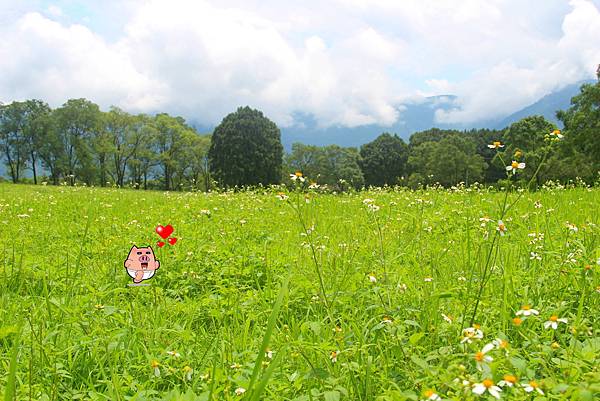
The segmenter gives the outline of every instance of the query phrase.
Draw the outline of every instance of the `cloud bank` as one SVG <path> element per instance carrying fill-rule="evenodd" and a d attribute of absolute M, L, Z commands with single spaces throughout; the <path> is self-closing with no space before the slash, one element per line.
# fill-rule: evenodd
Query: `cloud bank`
<path fill-rule="evenodd" d="M 293 125 L 296 112 L 312 114 L 321 126 L 341 125 L 350 127 L 367 124 L 390 125 L 402 118 L 399 105 L 418 96 L 451 94 L 459 97 L 450 111 L 437 110 L 436 117 L 439 122 L 474 123 L 504 116 L 567 84 L 592 77 L 600 58 L 600 13 L 597 2 L 585 0 L 535 2 L 531 1 L 452 1 L 334 0 L 325 3 L 311 0 L 294 5 L 273 1 L 236 1 L 136 0 L 103 2 L 103 8 L 76 15 L 59 1 L 46 6 L 37 1 L 18 8 L 0 0 L 0 14 L 8 15 L 0 27 L 0 101 L 42 98 L 55 107 L 74 97 L 86 97 L 105 107 L 113 104 L 132 112 L 167 111 L 208 126 L 215 124 L 241 104 L 261 109 L 281 126 Z M 119 12 L 119 26 L 107 24 L 111 11 Z"/>

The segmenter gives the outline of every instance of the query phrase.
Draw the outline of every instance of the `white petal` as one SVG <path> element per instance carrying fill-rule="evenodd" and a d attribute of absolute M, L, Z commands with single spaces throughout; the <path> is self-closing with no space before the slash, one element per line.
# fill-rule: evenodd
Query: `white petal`
<path fill-rule="evenodd" d="M 481 384 L 477 384 L 473 387 L 472 392 L 479 395 L 483 394 L 486 390 L 486 388 L 483 384 L 479 383 Z"/>
<path fill-rule="evenodd" d="M 495 347 L 493 343 L 488 343 L 490 344 L 487 344 L 483 347 L 482 352 L 484 354 L 490 351 Z"/>
<path fill-rule="evenodd" d="M 513 170 L 512 169 L 512 166 L 508 165 L 510 166 L 506 166 L 506 170 L 509 171 Z"/>
<path fill-rule="evenodd" d="M 495 148 L 495 145 L 488 145 L 487 144 L 488 148 L 493 149 Z"/>
<path fill-rule="evenodd" d="M 500 393 L 501 389 L 500 388 L 496 386 L 492 386 L 492 387 L 488 389 L 488 392 L 494 397 L 498 399 L 500 398 Z"/>
<path fill-rule="evenodd" d="M 544 328 L 547 329 L 551 326 L 552 322 L 550 321 L 546 321 L 544 324 Z"/>
<path fill-rule="evenodd" d="M 560 318 L 559 317 L 558 322 L 561 322 L 567 324 L 568 322 L 569 321 L 565 318 Z"/>
<path fill-rule="evenodd" d="M 535 315 L 539 315 L 539 311 L 534 309 L 529 310 L 531 311 L 531 313 Z"/>
<path fill-rule="evenodd" d="M 551 325 L 554 330 L 556 330 L 558 327 L 558 323 L 556 322 L 551 322 Z"/>
<path fill-rule="evenodd" d="M 519 163 L 518 166 L 519 169 L 524 169 L 526 165 L 525 163 Z"/>

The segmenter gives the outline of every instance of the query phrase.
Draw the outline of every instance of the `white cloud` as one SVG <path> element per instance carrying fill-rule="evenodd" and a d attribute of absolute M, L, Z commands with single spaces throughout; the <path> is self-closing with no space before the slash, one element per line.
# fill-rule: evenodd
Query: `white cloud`
<path fill-rule="evenodd" d="M 475 0 L 453 1 L 334 0 L 329 2 L 310 0 L 301 3 L 249 0 L 196 1 L 176 0 L 128 0 L 125 5 L 111 0 L 104 4 L 107 9 L 119 7 L 122 30 L 108 37 L 85 26 L 84 15 L 76 24 L 65 7 L 52 6 L 41 12 L 25 11 L 0 28 L 0 101 L 38 97 L 56 106 L 73 97 L 86 97 L 105 107 L 113 104 L 134 112 L 168 111 L 207 124 L 214 124 L 238 106 L 247 104 L 258 108 L 281 125 L 292 125 L 294 112 L 312 113 L 321 125 L 393 124 L 400 117 L 397 106 L 404 100 L 430 94 L 458 94 L 457 109 L 436 113 L 440 122 L 474 122 L 508 114 L 559 87 L 592 76 L 600 57 L 600 14 L 594 3 L 584 0 L 563 1 L 549 0 L 543 8 L 534 2 L 492 0 L 485 2 Z M 12 6 L 0 0 L 0 14 Z M 91 26 L 101 23 L 92 17 Z"/>

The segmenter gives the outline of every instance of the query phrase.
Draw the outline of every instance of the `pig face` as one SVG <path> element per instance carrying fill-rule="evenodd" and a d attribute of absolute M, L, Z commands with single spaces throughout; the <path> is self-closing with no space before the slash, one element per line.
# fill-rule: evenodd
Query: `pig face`
<path fill-rule="evenodd" d="M 156 260 L 152 247 L 138 247 L 134 245 L 131 249 L 127 258 L 124 264 L 127 269 L 138 271 L 144 270 L 145 271 L 150 270 L 154 270 L 158 269 L 160 265 L 158 260 Z"/>

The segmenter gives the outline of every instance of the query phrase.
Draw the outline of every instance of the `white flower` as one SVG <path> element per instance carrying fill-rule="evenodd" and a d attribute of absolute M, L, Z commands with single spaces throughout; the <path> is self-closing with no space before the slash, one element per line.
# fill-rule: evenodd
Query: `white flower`
<path fill-rule="evenodd" d="M 505 146 L 499 141 L 494 141 L 492 144 L 488 144 L 487 147 L 491 149 L 495 149 L 502 148 Z"/>
<path fill-rule="evenodd" d="M 433 278 L 431 277 L 425 277 L 424 280 L 426 282 L 432 282 L 433 280 Z"/>
<path fill-rule="evenodd" d="M 480 330 L 479 325 L 474 325 L 474 327 L 469 327 L 464 329 L 462 335 L 463 333 L 463 339 L 462 337 L 461 343 L 466 343 L 470 344 L 473 340 L 478 339 L 482 339 L 483 337 L 483 332 Z"/>
<path fill-rule="evenodd" d="M 302 172 L 298 171 L 296 173 L 292 174 L 290 174 L 290 179 L 293 181 L 297 181 L 297 180 L 304 183 L 305 179 L 303 176 Z"/>
<path fill-rule="evenodd" d="M 377 278 L 372 274 L 371 274 L 367 276 L 369 277 L 368 278 L 371 283 L 375 283 L 377 282 Z"/>
<path fill-rule="evenodd" d="M 339 350 L 335 351 L 332 351 L 330 354 L 330 359 L 332 363 L 336 363 L 337 362 L 337 358 L 340 352 Z"/>
<path fill-rule="evenodd" d="M 489 363 L 493 361 L 493 359 L 491 356 L 487 355 L 488 352 L 495 348 L 494 344 L 492 343 L 488 343 L 490 344 L 486 344 L 483 348 L 482 351 L 476 353 L 474 357 L 476 361 L 478 370 L 481 370 L 485 364 Z"/>
<path fill-rule="evenodd" d="M 505 167 L 508 172 L 512 172 L 514 174 L 516 173 L 518 169 L 524 169 L 526 165 L 524 162 L 519 163 L 519 162 L 513 160 L 511 164 Z"/>
<path fill-rule="evenodd" d="M 448 323 L 453 323 L 453 317 L 449 315 L 447 315 L 443 313 L 441 314 L 444 320 Z"/>
<path fill-rule="evenodd" d="M 528 317 L 534 315 L 539 315 L 539 311 L 535 309 L 533 309 L 528 305 L 524 305 L 520 310 L 516 312 L 517 317 L 518 316 L 523 315 L 521 316 Z"/>
<path fill-rule="evenodd" d="M 286 193 L 281 192 L 277 194 L 277 197 L 281 200 L 286 200 L 290 197 L 285 194 Z"/>
<path fill-rule="evenodd" d="M 539 386 L 539 385 L 536 381 L 532 380 L 527 383 L 523 383 L 521 384 L 525 391 L 529 393 L 535 391 L 537 391 L 539 394 L 544 395 L 544 393 Z"/>
<path fill-rule="evenodd" d="M 538 253 L 534 252 L 530 252 L 530 259 L 532 260 L 536 259 L 534 260 L 542 260 L 542 258 Z"/>
<path fill-rule="evenodd" d="M 186 365 L 183 369 L 183 370 L 185 373 L 185 378 L 187 381 L 191 381 L 193 372 L 193 370 L 191 367 Z"/>
<path fill-rule="evenodd" d="M 430 389 L 429 389 L 423 392 L 424 397 L 426 397 L 425 400 L 430 401 L 436 401 L 441 400 L 441 398 L 434 390 Z"/>
<path fill-rule="evenodd" d="M 560 318 L 556 315 L 552 315 L 549 319 L 549 320 L 544 323 L 544 328 L 546 329 L 551 328 L 555 331 L 558 327 L 558 323 L 568 324 L 568 320 L 565 318 Z"/>
<path fill-rule="evenodd" d="M 242 387 L 239 387 L 235 389 L 235 394 L 239 396 L 245 393 L 246 391 L 246 389 Z"/>
<path fill-rule="evenodd" d="M 507 230 L 506 226 L 505 225 L 502 220 L 498 220 L 498 223 L 497 230 L 501 236 L 504 236 Z"/>
<path fill-rule="evenodd" d="M 179 358 L 181 356 L 178 352 L 174 351 L 167 351 L 167 354 L 176 358 Z"/>
<path fill-rule="evenodd" d="M 486 379 L 479 383 L 474 384 L 472 391 L 474 394 L 481 395 L 485 394 L 486 391 L 491 395 L 497 399 L 501 398 L 500 397 L 500 393 L 502 389 L 494 384 L 494 382 L 490 379 Z"/>
<path fill-rule="evenodd" d="M 498 386 L 503 387 L 507 386 L 508 387 L 512 387 L 516 384 L 517 380 L 517 379 L 514 375 L 506 374 L 508 375 L 504 375 L 502 380 L 498 382 Z"/>

